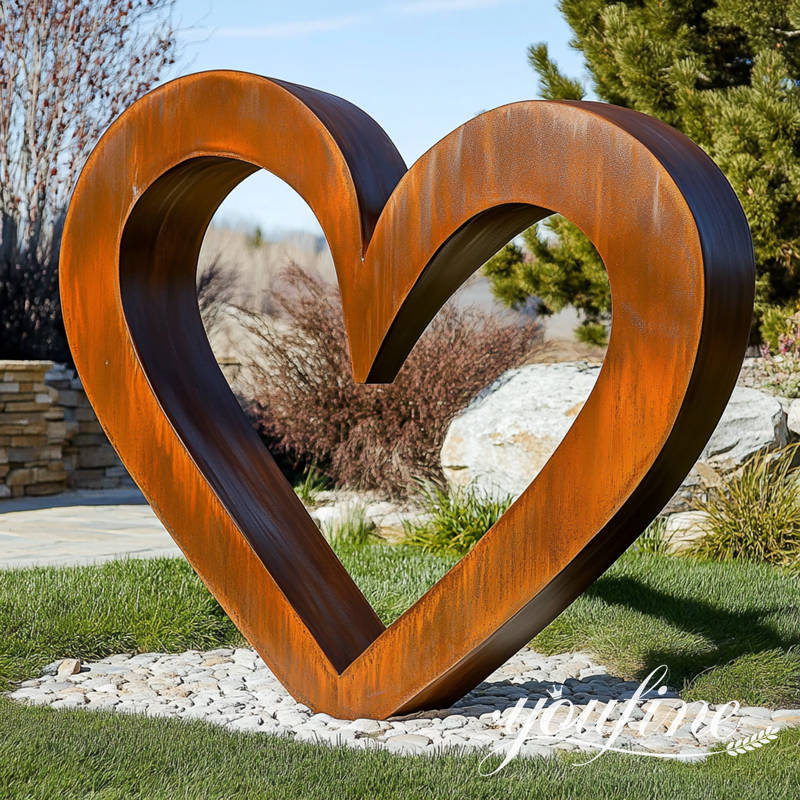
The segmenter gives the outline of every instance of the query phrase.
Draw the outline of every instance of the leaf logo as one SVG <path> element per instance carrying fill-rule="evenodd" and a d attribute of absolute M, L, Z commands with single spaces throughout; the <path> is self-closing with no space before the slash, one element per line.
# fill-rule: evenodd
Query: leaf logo
<path fill-rule="evenodd" d="M 779 728 L 775 727 L 769 727 L 750 736 L 729 742 L 726 747 L 726 752 L 733 757 L 754 750 L 763 746 L 768 742 L 776 739 Z"/>

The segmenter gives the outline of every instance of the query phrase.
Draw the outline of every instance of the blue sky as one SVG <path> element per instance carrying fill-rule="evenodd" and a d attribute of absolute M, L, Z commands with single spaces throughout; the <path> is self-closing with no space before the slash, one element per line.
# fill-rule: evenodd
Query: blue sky
<path fill-rule="evenodd" d="M 409 164 L 450 131 L 482 110 L 537 96 L 537 80 L 525 57 L 528 44 L 545 40 L 560 66 L 572 76 L 584 77 L 582 57 L 568 46 L 570 31 L 551 0 L 345 0 L 335 4 L 318 0 L 287 2 L 244 0 L 178 0 L 178 18 L 184 30 L 181 73 L 218 68 L 238 69 L 294 81 L 337 94 L 360 106 L 383 126 Z M 266 231 L 286 229 L 318 230 L 315 218 L 302 200 L 274 177 L 261 173 L 249 178 L 229 196 L 217 216 L 232 223 L 259 224 Z"/>

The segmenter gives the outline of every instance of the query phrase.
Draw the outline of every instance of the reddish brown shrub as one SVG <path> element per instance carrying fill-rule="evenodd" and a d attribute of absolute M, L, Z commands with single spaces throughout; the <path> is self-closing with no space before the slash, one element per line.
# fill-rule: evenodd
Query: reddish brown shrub
<path fill-rule="evenodd" d="M 251 372 L 246 406 L 272 452 L 302 466 L 313 465 L 337 485 L 361 489 L 374 488 L 395 496 L 409 493 L 416 478 L 440 479 L 439 453 L 449 420 L 480 391 L 503 372 L 523 360 L 539 337 L 539 326 L 534 321 L 521 326 L 472 309 L 460 310 L 450 305 L 442 309 L 420 339 L 392 385 L 358 385 L 352 378 L 338 291 L 291 265 L 282 275 L 270 304 L 280 314 L 274 325 L 263 325 L 263 318 L 250 317 L 246 327 L 256 340 L 259 357 Z"/>

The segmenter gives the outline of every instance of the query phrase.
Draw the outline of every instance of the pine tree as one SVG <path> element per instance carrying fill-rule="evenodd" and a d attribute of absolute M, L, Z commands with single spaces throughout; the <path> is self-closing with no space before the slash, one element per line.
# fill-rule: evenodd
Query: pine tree
<path fill-rule="evenodd" d="M 575 34 L 570 44 L 584 55 L 594 91 L 599 99 L 654 115 L 687 134 L 715 160 L 736 190 L 752 229 L 757 267 L 756 338 L 775 338 L 775 322 L 800 306 L 800 18 L 800 0 L 628 0 L 624 3 L 605 0 L 561 0 L 559 7 Z M 606 273 L 597 252 L 575 225 L 555 216 L 523 234 L 527 255 L 518 247 L 503 251 L 486 265 L 496 296 L 508 303 L 519 303 L 528 295 L 537 295 L 549 311 L 571 304 L 583 313 L 585 333 L 611 312 Z M 545 43 L 529 47 L 529 61 L 539 78 L 540 93 L 544 99 L 582 99 L 585 91 L 579 82 L 565 77 L 550 58 Z"/>

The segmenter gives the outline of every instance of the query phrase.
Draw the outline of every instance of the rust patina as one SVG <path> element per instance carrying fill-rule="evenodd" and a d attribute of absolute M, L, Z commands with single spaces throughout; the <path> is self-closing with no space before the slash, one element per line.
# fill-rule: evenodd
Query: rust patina
<path fill-rule="evenodd" d="M 754 291 L 754 259 L 747 222 L 733 191 L 713 162 L 684 135 L 641 113 L 595 102 L 522 101 L 481 114 L 449 134 L 408 169 L 384 131 L 367 114 L 336 96 L 277 80 L 236 72 L 209 72 L 181 78 L 152 92 L 129 108 L 103 136 L 80 177 L 67 216 L 61 255 L 61 294 L 68 337 L 83 385 L 114 447 L 186 557 L 246 637 L 297 700 L 337 717 L 378 717 L 450 704 L 479 682 L 553 619 L 618 558 L 676 491 L 716 425 L 734 385 L 748 338 Z M 325 231 L 338 275 L 354 376 L 359 381 L 390 382 L 427 324 L 452 292 L 495 251 L 525 227 L 557 211 L 576 223 L 595 244 L 609 272 L 614 321 L 608 352 L 594 390 L 563 441 L 529 487 L 472 551 L 393 624 L 386 629 L 317 529 L 241 411 L 211 352 L 198 311 L 194 276 L 203 235 L 218 205 L 241 180 L 261 167 L 284 179 L 309 203 Z"/>

